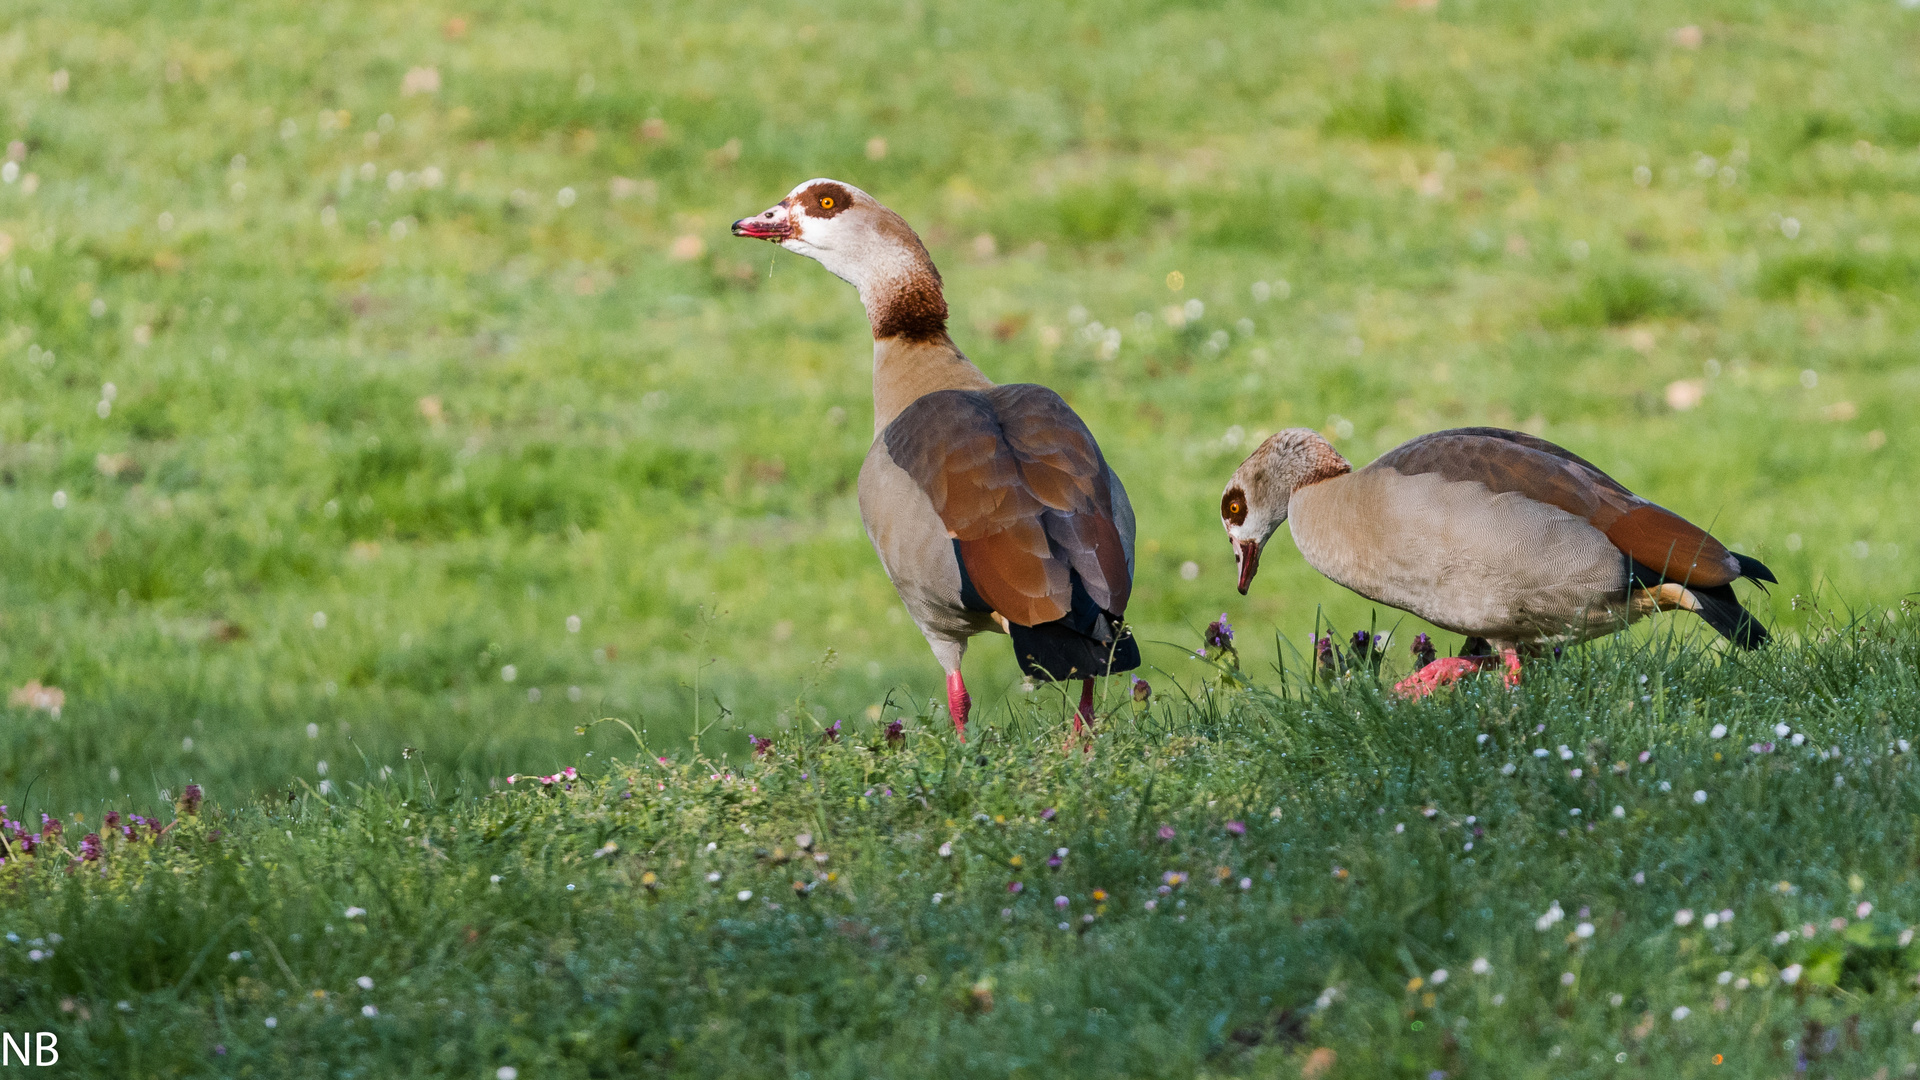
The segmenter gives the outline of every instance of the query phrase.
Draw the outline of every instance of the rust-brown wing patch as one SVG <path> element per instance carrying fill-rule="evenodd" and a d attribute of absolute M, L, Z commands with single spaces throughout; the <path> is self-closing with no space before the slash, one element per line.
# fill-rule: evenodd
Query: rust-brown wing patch
<path fill-rule="evenodd" d="M 1130 577 L 1107 491 L 1106 466 L 1089 432 L 1058 396 L 1040 387 L 1016 385 L 981 391 L 943 390 L 921 397 L 900 414 L 882 434 L 888 454 L 925 491 L 957 545 L 968 576 L 983 599 L 1004 617 L 1028 627 L 1063 618 L 1073 605 L 1072 572 L 1077 572 L 1092 601 L 1105 611 L 1121 614 L 1130 591 Z"/>
<path fill-rule="evenodd" d="M 1537 437 L 1500 429 L 1474 428 L 1439 432 L 1410 441 L 1376 460 L 1368 468 L 1387 468 L 1405 475 L 1434 474 L 1451 481 L 1479 482 L 1495 493 L 1514 492 L 1557 507 L 1591 523 L 1627 556 L 1670 579 L 1703 586 L 1723 585 L 1741 574 L 1738 561 L 1708 533 L 1675 514 L 1637 496 L 1589 462 Z"/>

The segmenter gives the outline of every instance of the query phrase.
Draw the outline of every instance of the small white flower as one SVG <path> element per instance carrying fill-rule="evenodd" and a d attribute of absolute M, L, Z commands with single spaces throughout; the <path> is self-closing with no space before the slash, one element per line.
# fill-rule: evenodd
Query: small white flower
<path fill-rule="evenodd" d="M 372 1004 L 362 1005 L 361 1012 L 364 1017 L 371 1018 L 378 1015 L 378 1008 Z"/>
<path fill-rule="evenodd" d="M 1490 969 L 1490 963 L 1485 957 L 1475 958 L 1470 967 L 1473 974 L 1486 974 Z"/>
<path fill-rule="evenodd" d="M 1561 985 L 1571 987 L 1576 982 L 1576 976 L 1572 971 L 1562 972 L 1560 979 Z"/>
<path fill-rule="evenodd" d="M 753 894 L 751 890 L 743 889 L 736 894 L 736 899 L 740 902 L 746 902 L 752 899 Z"/>
<path fill-rule="evenodd" d="M 1900 933 L 1898 940 L 1899 946 L 1904 948 L 1910 945 L 1914 939 L 1915 933 L 1914 928 L 1907 928 Z"/>
<path fill-rule="evenodd" d="M 1510 762 L 1503 765 L 1500 771 L 1503 776 L 1512 776 L 1516 770 L 1516 766 Z"/>
<path fill-rule="evenodd" d="M 717 871 L 708 873 L 707 880 L 710 883 L 716 883 L 721 880 L 721 873 Z"/>
<path fill-rule="evenodd" d="M 277 1028 L 277 1018 L 273 1016 L 270 1016 L 264 1019 L 264 1026 L 270 1029 Z"/>
<path fill-rule="evenodd" d="M 1707 793 L 1703 790 L 1697 790 L 1692 794 L 1693 801 L 1697 804 L 1704 804 L 1708 798 Z"/>
<path fill-rule="evenodd" d="M 1717 983 L 1724 986 L 1730 983 L 1733 979 L 1733 975 L 1731 971 L 1722 971 L 1717 977 Z"/>
<path fill-rule="evenodd" d="M 1778 946 L 1787 944 L 1791 939 L 1792 935 L 1790 931 L 1782 931 L 1775 934 L 1772 939 L 1774 944 Z"/>
<path fill-rule="evenodd" d="M 930 898 L 933 905 L 939 905 L 943 900 L 943 894 L 939 893 L 935 893 Z"/>
<path fill-rule="evenodd" d="M 1795 746 L 1804 745 L 1806 736 L 1802 733 L 1797 732 L 1792 735 L 1791 744 Z"/>
<path fill-rule="evenodd" d="M 1680 1021 L 1687 1019 L 1691 1011 L 1687 1006 L 1682 1005 L 1675 1008 L 1671 1015 L 1673 1020 Z"/>
<path fill-rule="evenodd" d="M 1727 728 L 1725 724 L 1721 723 L 1717 723 L 1709 730 L 1710 737 L 1717 740 L 1723 738 L 1727 733 Z"/>
<path fill-rule="evenodd" d="M 344 917 L 351 919 L 363 917 L 367 914 L 366 909 L 358 906 L 349 906 L 344 909 Z"/>
<path fill-rule="evenodd" d="M 374 986 L 374 981 L 368 976 L 363 976 L 356 978 L 356 984 L 363 990 L 371 990 Z"/>
<path fill-rule="evenodd" d="M 1625 1001 L 1624 995 L 1617 993 L 1610 995 L 1609 1004 L 1616 1008 L 1623 1005 Z"/>
<path fill-rule="evenodd" d="M 1623 819 L 1626 815 L 1625 808 L 1621 805 L 1616 805 L 1612 810 L 1612 816 L 1618 819 Z"/>
<path fill-rule="evenodd" d="M 501 875 L 497 874 L 490 875 L 490 883 L 496 885 L 500 883 L 502 879 Z"/>
<path fill-rule="evenodd" d="M 938 855 L 943 858 L 951 858 L 953 851 L 952 841 L 942 842 L 938 850 Z"/>
<path fill-rule="evenodd" d="M 1429 978 L 1429 982 L 1434 985 L 1439 985 L 1445 983 L 1449 977 L 1449 973 L 1446 969 L 1442 968 L 1435 970 Z"/>
<path fill-rule="evenodd" d="M 1676 926 L 1685 927 L 1691 924 L 1695 915 L 1692 910 L 1683 908 L 1675 912 L 1673 919 Z"/>
<path fill-rule="evenodd" d="M 1856 908 L 1856 918 L 1861 919 L 1865 919 L 1869 917 L 1874 909 L 1873 903 L 1862 901 Z"/>
<path fill-rule="evenodd" d="M 579 633 L 582 625 L 581 618 L 577 615 L 569 615 L 565 622 L 566 628 L 569 633 Z"/>
<path fill-rule="evenodd" d="M 1594 923 L 1589 922 L 1582 922 L 1575 928 L 1575 933 L 1578 938 L 1584 939 L 1591 938 L 1595 931 Z"/>
<path fill-rule="evenodd" d="M 1707 929 L 1712 929 L 1718 925 L 1719 921 L 1717 913 L 1713 912 L 1707 912 L 1702 919 L 1702 925 Z"/>
<path fill-rule="evenodd" d="M 1784 723 L 1775 724 L 1774 731 L 1777 738 L 1785 738 L 1792 733 L 1790 726 Z"/>
<path fill-rule="evenodd" d="M 518 1075 L 516 1067 L 510 1066 L 501 1066 L 496 1072 L 496 1080 L 517 1080 Z"/>
<path fill-rule="evenodd" d="M 328 623 L 328 619 L 327 614 L 323 611 L 315 611 L 311 617 L 311 624 L 316 629 L 325 629 Z"/>
<path fill-rule="evenodd" d="M 1671 792 L 1672 788 L 1671 782 L 1663 780 L 1659 786 L 1659 790 L 1664 793 Z"/>
<path fill-rule="evenodd" d="M 1570 760 L 1575 756 L 1569 747 L 1563 744 L 1557 748 L 1559 756 L 1563 760 Z"/>
<path fill-rule="evenodd" d="M 1782 982 L 1789 985 L 1795 984 L 1801 975 L 1803 970 L 1802 966 L 1796 963 L 1788 966 L 1780 972 Z"/>
<path fill-rule="evenodd" d="M 1546 748 L 1543 747 L 1535 749 L 1534 754 L 1535 758 L 1544 758 L 1549 755 L 1549 751 Z"/>

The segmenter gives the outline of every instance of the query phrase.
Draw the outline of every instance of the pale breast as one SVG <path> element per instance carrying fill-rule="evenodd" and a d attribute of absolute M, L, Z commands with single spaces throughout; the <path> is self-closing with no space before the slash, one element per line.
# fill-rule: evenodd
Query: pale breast
<path fill-rule="evenodd" d="M 924 632 L 954 640 L 998 628 L 989 615 L 968 611 L 962 606 L 960 569 L 948 531 L 926 494 L 888 455 L 882 438 L 875 440 L 863 464 L 857 485 L 862 522 L 886 572 L 911 615 Z"/>
<path fill-rule="evenodd" d="M 1405 610 L 1453 632 L 1511 642 L 1586 638 L 1611 629 L 1624 602 L 1625 560 L 1604 534 L 1579 517 L 1514 493 L 1495 494 L 1477 482 L 1449 482 L 1430 474 L 1408 476 L 1384 469 L 1363 471 L 1301 488 L 1289 503 L 1290 528 L 1305 559 L 1327 577 L 1371 599 Z"/>

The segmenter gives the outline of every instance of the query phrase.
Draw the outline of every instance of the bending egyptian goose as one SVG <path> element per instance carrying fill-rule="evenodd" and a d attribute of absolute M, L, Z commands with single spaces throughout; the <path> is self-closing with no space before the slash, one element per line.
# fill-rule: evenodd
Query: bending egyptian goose
<path fill-rule="evenodd" d="M 1604 636 L 1658 610 L 1695 611 L 1740 649 L 1758 648 L 1768 635 L 1739 603 L 1730 584 L 1738 577 L 1773 583 L 1774 575 L 1756 559 L 1730 552 L 1709 534 L 1666 509 L 1640 498 L 1583 458 L 1524 432 L 1467 427 L 1421 436 L 1395 448 L 1357 472 L 1322 436 L 1308 429 L 1284 430 L 1265 441 L 1237 469 L 1222 495 L 1221 521 L 1237 551 L 1240 593 L 1246 593 L 1267 540 L 1286 521 L 1303 556 L 1316 570 L 1359 594 L 1496 647 L 1517 681 L 1517 653 Z M 1397 688 L 1416 697 L 1479 663 L 1458 658 L 1431 663 Z"/>
<path fill-rule="evenodd" d="M 1042 680 L 1084 679 L 1075 730 L 1092 720 L 1093 677 L 1134 669 L 1140 662 L 1137 645 L 1123 624 L 1133 569 L 1134 518 L 1125 492 L 1084 423 L 1054 391 L 1033 384 L 996 385 L 962 354 L 949 336 L 941 279 L 919 238 L 902 218 L 856 187 L 826 178 L 803 182 L 765 213 L 733 223 L 733 235 L 764 239 L 817 262 L 858 289 L 874 338 L 873 380 L 876 436 L 858 476 L 862 519 L 882 564 L 946 673 L 951 717 L 963 742 L 970 703 L 960 665 L 969 637 L 982 632 L 1010 633 L 1023 673 Z"/>

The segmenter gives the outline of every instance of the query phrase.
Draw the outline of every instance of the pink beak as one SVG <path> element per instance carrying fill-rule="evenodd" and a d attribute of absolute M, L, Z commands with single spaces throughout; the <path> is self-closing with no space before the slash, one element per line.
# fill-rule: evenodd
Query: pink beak
<path fill-rule="evenodd" d="M 794 233 L 793 223 L 787 203 L 783 202 L 755 217 L 740 219 L 732 224 L 732 233 L 736 236 L 764 239 L 776 242 L 791 237 Z"/>
<path fill-rule="evenodd" d="M 1253 541 L 1239 541 L 1236 545 L 1236 552 L 1238 568 L 1238 592 L 1245 596 L 1256 573 L 1260 555 L 1260 548 Z"/>

